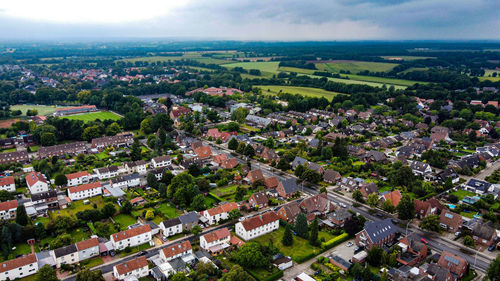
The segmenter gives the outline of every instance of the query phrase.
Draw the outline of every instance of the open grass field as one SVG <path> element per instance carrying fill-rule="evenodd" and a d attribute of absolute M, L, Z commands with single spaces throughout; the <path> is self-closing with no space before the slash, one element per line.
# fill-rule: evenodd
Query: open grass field
<path fill-rule="evenodd" d="M 127 229 L 129 225 L 135 224 L 137 221 L 135 218 L 130 215 L 124 214 L 120 214 L 118 215 L 113 217 L 113 220 L 118 223 L 120 224 L 120 228 L 122 231 Z"/>
<path fill-rule="evenodd" d="M 279 229 L 275 231 L 256 238 L 251 240 L 263 245 L 267 245 L 270 239 L 272 240 L 274 245 L 286 256 L 290 256 L 294 260 L 301 257 L 309 255 L 310 253 L 321 254 L 321 248 L 311 246 L 307 240 L 296 236 L 293 237 L 293 246 L 284 246 L 282 243 L 282 239 L 285 229 L 284 227 L 280 227 Z M 323 238 L 327 241 L 336 237 L 326 232 L 320 231 L 318 236 L 320 240 Z"/>
<path fill-rule="evenodd" d="M 81 114 L 71 115 L 63 117 L 64 118 L 72 120 L 81 120 L 85 122 L 86 122 L 94 121 L 98 119 L 102 120 L 100 121 L 109 119 L 112 120 L 119 120 L 122 118 L 121 117 L 114 113 L 107 111 L 102 111 L 100 112 L 96 112 Z"/>
<path fill-rule="evenodd" d="M 12 105 L 14 106 L 10 106 L 11 110 L 21 110 L 22 112 L 22 116 L 26 116 L 26 113 L 28 109 L 35 109 L 38 111 L 38 115 L 42 115 L 46 116 L 51 114 L 55 112 L 57 108 L 58 109 L 67 107 L 65 106 L 58 106 L 36 105 Z"/>
<path fill-rule="evenodd" d="M 316 71 L 320 71 L 319 70 L 309 69 L 300 68 L 292 67 L 279 67 L 278 71 L 279 70 L 281 72 L 292 72 L 308 74 L 312 74 Z"/>
<path fill-rule="evenodd" d="M 398 79 L 381 77 L 369 76 L 361 75 L 349 74 L 345 76 L 347 76 L 352 80 L 381 83 L 385 84 L 389 86 L 391 85 L 398 86 L 411 86 L 419 82 L 408 80 Z M 425 82 L 420 82 L 421 83 L 427 83 Z"/>
<path fill-rule="evenodd" d="M 359 84 L 366 85 L 374 87 L 381 87 L 385 85 L 388 87 L 393 86 L 397 89 L 405 89 L 408 87 L 406 86 L 398 85 L 386 83 L 363 81 L 351 79 L 344 79 L 328 77 L 328 80 L 331 81 L 339 83 L 350 84 Z M 321 78 L 321 76 L 309 75 L 308 76 L 316 78 Z M 369 77 L 367 76 L 359 76 L 358 74 L 358 77 Z"/>
<path fill-rule="evenodd" d="M 356 74 L 361 71 L 367 70 L 373 72 L 387 72 L 393 69 L 393 68 L 399 64 L 391 63 L 370 62 L 360 61 L 342 61 L 340 60 L 336 62 L 322 63 L 317 63 L 316 67 L 321 70 L 326 71 L 337 73 L 341 71 L 341 70 L 345 71 L 349 71 L 353 74 Z"/>
<path fill-rule="evenodd" d="M 229 69 L 232 69 L 236 67 L 241 67 L 247 70 L 253 69 L 257 69 L 260 70 L 263 77 L 270 77 L 274 74 L 278 74 L 278 70 L 279 62 L 275 61 L 271 61 L 269 62 L 245 62 L 231 63 L 221 65 Z"/>
<path fill-rule="evenodd" d="M 475 193 L 464 190 L 459 190 L 449 193 L 452 194 L 458 197 L 459 200 L 462 200 L 464 197 L 469 196 L 475 196 Z"/>
<path fill-rule="evenodd" d="M 479 77 L 477 78 L 481 81 L 485 81 L 488 80 L 493 82 L 497 82 L 500 81 L 500 77 L 498 76 L 496 77 Z"/>
<path fill-rule="evenodd" d="M 270 95 L 275 95 L 279 93 L 283 93 L 298 94 L 303 96 L 314 97 L 324 97 L 330 101 L 339 93 L 327 91 L 322 89 L 306 87 L 281 86 L 271 85 L 258 85 L 257 87 L 262 89 L 263 94 Z"/>
<path fill-rule="evenodd" d="M 387 60 L 392 60 L 397 61 L 401 60 L 410 61 L 426 59 L 434 59 L 437 57 L 433 57 L 415 56 L 380 56 L 383 58 Z"/>
<path fill-rule="evenodd" d="M 72 201 L 70 206 L 69 206 L 65 209 L 63 209 L 55 211 L 49 213 L 51 218 L 56 220 L 58 216 L 71 216 L 76 214 L 77 212 L 86 210 L 91 209 L 93 209 L 93 204 L 97 204 L 97 209 L 102 209 L 102 208 L 106 203 L 102 197 L 97 196 L 95 197 L 89 198 L 90 203 L 86 205 L 82 202 L 85 200 L 73 201 Z M 116 209 L 119 209 L 119 206 L 116 204 L 114 204 Z"/>

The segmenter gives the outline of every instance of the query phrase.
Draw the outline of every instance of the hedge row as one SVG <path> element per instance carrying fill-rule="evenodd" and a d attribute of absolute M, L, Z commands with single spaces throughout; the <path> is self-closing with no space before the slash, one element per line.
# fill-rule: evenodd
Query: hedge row
<path fill-rule="evenodd" d="M 279 270 L 276 272 L 270 275 L 265 278 L 261 278 L 252 271 L 251 270 L 247 270 L 248 273 L 257 280 L 260 281 L 274 281 L 280 279 L 284 275 L 283 271 Z"/>
<path fill-rule="evenodd" d="M 346 241 L 349 239 L 349 235 L 346 233 L 344 233 L 340 235 L 321 244 L 321 247 L 323 251 L 330 249 Z"/>
<path fill-rule="evenodd" d="M 310 254 L 298 257 L 294 259 L 298 264 L 299 262 L 299 264 L 309 260 L 313 258 L 319 254 L 321 253 L 319 253 L 311 252 Z"/>
<path fill-rule="evenodd" d="M 219 202 L 220 202 L 227 201 L 217 196 L 211 192 L 209 192 L 209 196 L 215 199 Z"/>

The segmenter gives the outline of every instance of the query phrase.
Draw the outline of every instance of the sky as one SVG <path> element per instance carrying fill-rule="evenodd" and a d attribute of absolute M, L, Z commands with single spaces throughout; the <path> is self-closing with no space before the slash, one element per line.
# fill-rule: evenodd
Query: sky
<path fill-rule="evenodd" d="M 2 0 L 0 4 L 0 40 L 17 39 L 28 40 L 86 38 L 153 38 L 239 40 L 287 41 L 320 40 L 411 40 L 430 39 L 439 40 L 500 39 L 500 0 L 494 0 L 140 0 Z"/>

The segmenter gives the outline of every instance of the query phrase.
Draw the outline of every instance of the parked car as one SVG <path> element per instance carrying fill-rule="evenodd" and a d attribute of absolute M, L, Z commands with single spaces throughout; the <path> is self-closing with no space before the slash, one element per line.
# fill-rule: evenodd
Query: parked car
<path fill-rule="evenodd" d="M 348 242 L 346 245 L 348 246 L 346 247 L 350 247 L 354 245 L 353 244 L 352 242 Z"/>
<path fill-rule="evenodd" d="M 421 238 L 420 241 L 425 244 L 428 244 L 428 242 L 425 238 Z"/>
<path fill-rule="evenodd" d="M 144 256 L 149 252 L 145 251 L 142 251 L 137 255 L 140 256 Z"/>
<path fill-rule="evenodd" d="M 400 222 L 396 219 L 391 219 L 391 221 L 393 224 L 397 224 Z"/>
<path fill-rule="evenodd" d="M 496 244 L 493 245 L 492 244 L 489 248 L 488 246 L 488 251 L 492 252 L 493 251 L 495 250 L 496 246 Z"/>
<path fill-rule="evenodd" d="M 364 251 L 364 247 L 362 246 L 357 246 L 356 248 L 355 246 L 354 253 L 355 254 L 362 251 L 363 249 Z"/>

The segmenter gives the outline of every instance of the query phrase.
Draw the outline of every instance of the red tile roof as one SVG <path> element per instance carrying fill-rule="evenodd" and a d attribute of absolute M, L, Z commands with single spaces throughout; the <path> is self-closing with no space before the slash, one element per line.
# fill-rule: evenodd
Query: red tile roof
<path fill-rule="evenodd" d="M 90 174 L 86 171 L 81 171 L 83 172 L 79 172 L 68 174 L 65 175 L 68 180 L 79 178 L 85 176 L 90 176 Z"/>
<path fill-rule="evenodd" d="M 212 156 L 212 152 L 209 146 L 204 146 L 194 149 L 194 151 L 197 155 L 197 156 L 201 158 L 210 157 Z"/>
<path fill-rule="evenodd" d="M 130 201 L 131 204 L 137 203 L 138 202 L 145 201 L 144 198 L 140 197 L 135 197 L 137 198 L 134 198 L 131 200 Z"/>
<path fill-rule="evenodd" d="M 276 176 L 268 178 L 265 179 L 265 184 L 267 188 L 276 188 L 279 184 L 278 180 Z"/>
<path fill-rule="evenodd" d="M 75 243 L 78 250 L 79 251 L 87 249 L 94 247 L 99 246 L 99 242 L 97 238 L 90 238 L 90 239 Z"/>
<path fill-rule="evenodd" d="M 126 239 L 149 232 L 151 231 L 151 227 L 147 224 L 144 225 L 123 231 L 113 234 L 112 235 L 114 241 L 117 242 Z"/>
<path fill-rule="evenodd" d="M 148 266 L 148 262 L 145 256 L 141 256 L 123 263 L 119 264 L 115 266 L 117 271 L 119 275 L 123 275 L 129 272 Z"/>
<path fill-rule="evenodd" d="M 162 249 L 163 253 L 167 259 L 168 258 L 169 258 L 192 249 L 192 247 L 189 241 L 184 241 L 184 242 L 173 245 Z"/>
<path fill-rule="evenodd" d="M 37 262 L 37 259 L 35 254 L 29 254 L 15 259 L 6 261 L 7 262 L 0 263 L 0 273 L 1 273 L 24 266 L 30 264 Z"/>
<path fill-rule="evenodd" d="M 206 241 L 208 243 L 222 239 L 227 237 L 231 235 L 228 229 L 229 228 L 223 228 L 206 234 L 202 236 Z"/>
<path fill-rule="evenodd" d="M 100 182 L 92 182 L 94 183 L 83 184 L 78 186 L 72 187 L 71 187 L 68 189 L 70 193 L 74 193 L 87 190 L 98 188 L 101 188 L 101 186 Z"/>
<path fill-rule="evenodd" d="M 15 184 L 15 182 L 14 177 L 10 176 L 6 177 L 0 178 L 0 186 L 11 185 L 11 184 Z"/>
<path fill-rule="evenodd" d="M 249 231 L 254 229 L 265 225 L 279 220 L 279 217 L 273 211 L 269 211 L 261 215 L 254 216 L 254 217 L 243 220 L 241 223 L 246 231 Z"/>
<path fill-rule="evenodd" d="M 400 200 L 401 200 L 402 196 L 399 190 L 395 190 L 389 193 L 384 195 L 385 200 L 386 200 L 390 199 L 394 207 L 398 205 Z"/>
<path fill-rule="evenodd" d="M 37 172 L 31 172 L 26 176 L 26 180 L 29 187 L 34 185 L 35 184 L 39 181 L 46 183 L 47 183 L 46 179 L 44 177 L 41 173 Z"/>
<path fill-rule="evenodd" d="M 3 211 L 7 211 L 12 209 L 16 209 L 18 205 L 17 200 L 9 200 L 11 201 L 0 202 L 0 210 Z"/>
<path fill-rule="evenodd" d="M 262 180 L 264 181 L 265 179 L 263 175 L 262 170 L 258 169 L 260 170 L 253 170 L 248 173 L 247 178 L 251 181 L 249 182 L 253 183 L 258 180 Z"/>
<path fill-rule="evenodd" d="M 214 216 L 218 214 L 220 214 L 226 212 L 228 213 L 230 211 L 238 208 L 237 204 L 233 202 L 231 202 L 206 210 L 206 211 L 210 216 Z"/>

